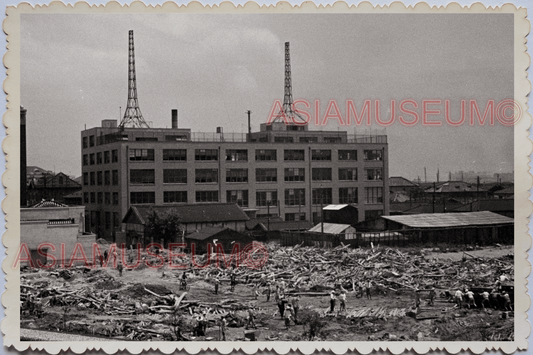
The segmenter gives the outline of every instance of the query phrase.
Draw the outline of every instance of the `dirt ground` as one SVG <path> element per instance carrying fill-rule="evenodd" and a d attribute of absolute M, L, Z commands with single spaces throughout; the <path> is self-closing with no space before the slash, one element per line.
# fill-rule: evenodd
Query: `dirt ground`
<path fill-rule="evenodd" d="M 474 341 L 511 340 L 514 334 L 512 312 L 476 309 L 460 310 L 444 297 L 444 290 L 437 290 L 438 297 L 433 307 L 423 300 L 420 310 L 433 316 L 428 319 L 417 320 L 415 314 L 411 313 L 414 303 L 414 292 L 405 289 L 385 294 L 376 289 L 371 290 L 371 299 L 357 296 L 352 290 L 348 289 L 345 313 L 338 313 L 339 301 L 333 314 L 327 312 L 330 304 L 328 295 L 312 296 L 301 296 L 299 318 L 304 320 L 316 312 L 319 316 L 318 320 L 319 332 L 312 340 L 344 341 L 388 340 L 392 341 L 411 340 Z M 174 324 L 170 314 L 150 311 L 140 312 L 119 312 L 120 307 L 134 308 L 136 303 L 147 304 L 157 301 L 157 297 L 145 291 L 144 287 L 160 295 L 173 293 L 180 296 L 183 292 L 178 288 L 182 271 L 145 268 L 124 271 L 122 276 L 113 268 L 93 270 L 86 274 L 74 272 L 74 278 L 67 280 L 51 275 L 46 271 L 27 274 L 27 279 L 44 287 L 53 286 L 78 292 L 94 299 L 109 299 L 109 304 L 117 306 L 113 309 L 102 306 L 96 309 L 83 301 L 68 305 L 44 306 L 42 316 L 24 314 L 21 318 L 21 327 L 131 340 L 176 340 L 172 333 Z M 216 295 L 212 281 L 190 275 L 189 283 L 190 289 L 183 300 L 187 302 L 199 302 L 217 309 L 216 304 L 235 302 L 234 315 L 243 321 L 227 327 L 226 340 L 245 340 L 246 307 L 250 305 L 256 305 L 256 341 L 303 341 L 309 339 L 308 333 L 311 323 L 286 326 L 278 311 L 273 295 L 268 303 L 264 294 L 255 299 L 252 285 L 239 283 L 232 293 L 229 288 L 229 282 L 223 281 Z M 180 324 L 183 336 L 192 341 L 219 340 L 220 334 L 216 315 L 208 316 L 209 323 L 206 336 L 195 336 L 191 330 L 194 326 L 193 307 L 180 309 L 180 315 L 185 321 Z M 512 253 L 512 247 L 493 247 L 468 252 L 474 256 L 496 258 Z M 448 253 L 438 252 L 426 252 L 423 257 L 457 261 L 463 259 L 463 252 Z M 370 309 L 367 316 L 360 317 L 346 316 L 366 309 Z M 398 309 L 407 315 L 399 316 L 391 315 Z M 372 311 L 383 311 L 379 317 L 372 316 Z"/>

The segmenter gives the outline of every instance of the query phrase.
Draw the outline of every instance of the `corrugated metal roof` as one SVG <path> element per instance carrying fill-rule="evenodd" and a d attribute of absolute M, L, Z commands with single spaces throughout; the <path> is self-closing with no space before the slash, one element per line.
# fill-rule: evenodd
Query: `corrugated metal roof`
<path fill-rule="evenodd" d="M 328 223 L 324 223 L 324 225 L 323 232 L 327 234 L 338 234 L 342 233 L 347 229 L 351 227 L 349 224 L 340 224 Z M 309 229 L 310 232 L 322 232 L 322 228 L 320 223 L 313 227 L 313 228 Z"/>
<path fill-rule="evenodd" d="M 436 184 L 435 192 L 438 193 L 462 192 L 485 192 L 486 190 L 482 188 L 478 188 L 476 184 L 473 184 L 461 181 L 447 181 L 447 182 Z M 433 193 L 433 185 L 425 190 L 426 193 Z"/>
<path fill-rule="evenodd" d="M 514 211 L 514 199 L 490 199 L 488 200 L 480 200 L 465 204 L 453 210 L 455 212 L 484 211 L 490 211 L 494 212 L 499 211 Z"/>
<path fill-rule="evenodd" d="M 412 215 L 382 216 L 382 218 L 402 224 L 412 228 L 422 228 L 457 227 L 483 225 L 490 225 L 513 224 L 515 221 L 511 218 L 487 211 L 483 211 L 479 212 L 447 213 L 422 214 Z"/>
<path fill-rule="evenodd" d="M 401 177 L 389 177 L 389 187 L 407 186 L 414 187 L 419 186 L 405 178 Z"/>
<path fill-rule="evenodd" d="M 348 206 L 348 204 L 332 204 L 323 208 L 323 210 L 339 210 Z"/>

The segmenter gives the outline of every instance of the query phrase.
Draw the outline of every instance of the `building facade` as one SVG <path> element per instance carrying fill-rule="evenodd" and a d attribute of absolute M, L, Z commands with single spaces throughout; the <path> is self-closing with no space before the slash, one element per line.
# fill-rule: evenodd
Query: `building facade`
<path fill-rule="evenodd" d="M 309 131 L 305 125 L 287 125 L 281 121 L 261 125 L 260 131 L 246 134 L 224 134 L 221 128 L 215 133 L 194 133 L 187 129 L 179 129 L 173 119 L 173 128 L 119 128 L 115 120 L 103 120 L 102 126 L 81 131 L 83 202 L 87 209 L 87 229 L 111 241 L 117 231 L 123 230 L 122 220 L 131 205 L 144 204 L 157 205 L 187 203 L 210 203 L 217 202 L 236 203 L 244 209 L 256 209 L 258 217 L 279 216 L 288 221 L 306 220 L 320 223 L 321 207 L 331 204 L 349 204 L 356 207 L 359 221 L 389 213 L 388 160 L 388 148 L 386 135 L 357 136 L 337 131 Z"/>

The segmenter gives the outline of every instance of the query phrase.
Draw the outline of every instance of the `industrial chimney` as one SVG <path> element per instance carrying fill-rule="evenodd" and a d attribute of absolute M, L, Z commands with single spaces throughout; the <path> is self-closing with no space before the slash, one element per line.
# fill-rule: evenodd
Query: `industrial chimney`
<path fill-rule="evenodd" d="M 177 129 L 178 127 L 178 111 L 177 109 L 173 109 L 171 110 L 172 120 L 172 129 Z"/>

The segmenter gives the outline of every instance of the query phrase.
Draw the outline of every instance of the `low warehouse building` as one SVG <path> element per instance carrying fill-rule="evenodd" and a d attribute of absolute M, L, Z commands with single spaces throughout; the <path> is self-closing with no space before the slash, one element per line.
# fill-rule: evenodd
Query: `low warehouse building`
<path fill-rule="evenodd" d="M 514 219 L 495 213 L 487 211 L 481 211 L 479 212 L 445 213 L 422 214 L 412 215 L 382 216 L 386 230 L 395 231 L 403 230 L 408 231 L 412 231 L 410 241 L 420 243 L 444 243 L 467 244 L 477 244 L 484 245 L 494 243 L 503 243 L 510 244 L 514 242 Z"/>

